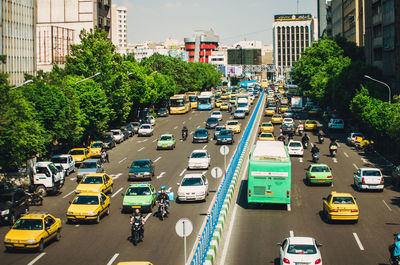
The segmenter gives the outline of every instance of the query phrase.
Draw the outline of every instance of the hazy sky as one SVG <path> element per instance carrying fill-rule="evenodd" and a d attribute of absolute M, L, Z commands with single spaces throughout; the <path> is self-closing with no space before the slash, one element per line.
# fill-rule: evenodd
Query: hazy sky
<path fill-rule="evenodd" d="M 113 4 L 126 6 L 128 10 L 128 43 L 136 43 L 148 40 L 155 42 L 161 42 L 169 37 L 183 41 L 183 38 L 192 36 L 195 30 L 212 28 L 216 34 L 220 36 L 221 44 L 225 44 L 230 45 L 238 41 L 245 40 L 261 40 L 264 45 L 272 44 L 272 30 L 273 16 L 276 14 L 288 14 L 297 13 L 297 0 L 112 0 Z M 316 5 L 317 0 L 298 0 L 299 4 L 298 13 L 310 13 L 314 16 L 317 16 Z"/>

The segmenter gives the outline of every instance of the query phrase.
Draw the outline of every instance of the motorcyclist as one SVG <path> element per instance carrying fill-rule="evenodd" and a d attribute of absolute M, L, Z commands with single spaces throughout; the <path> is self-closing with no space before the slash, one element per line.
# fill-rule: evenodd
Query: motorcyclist
<path fill-rule="evenodd" d="M 319 158 L 319 148 L 317 147 L 317 143 L 315 143 L 312 148 L 311 151 L 312 154 L 314 154 L 312 155 L 317 154 L 317 158 Z"/>
<path fill-rule="evenodd" d="M 139 209 L 136 209 L 134 213 L 131 216 L 130 220 L 130 224 L 132 225 L 136 222 L 134 221 L 139 221 L 141 224 L 141 229 L 140 234 L 141 232 L 141 238 L 145 237 L 144 236 L 144 220 L 142 215 Z M 133 226 L 132 227 L 133 229 Z"/>
<path fill-rule="evenodd" d="M 304 131 L 304 125 L 300 123 L 297 128 L 297 131 L 299 135 L 302 135 Z"/>
<path fill-rule="evenodd" d="M 307 141 L 307 144 L 310 140 L 310 138 L 307 134 L 306 132 L 302 138 L 302 142 L 303 146 Z"/>
<path fill-rule="evenodd" d="M 101 156 L 104 162 L 105 161 L 109 163 L 109 156 L 107 151 L 106 148 L 102 148 L 101 155 Z"/>
<path fill-rule="evenodd" d="M 336 140 L 337 139 L 332 138 L 330 143 L 329 146 L 330 150 L 332 146 L 336 146 L 337 147 L 338 146 Z"/>
<path fill-rule="evenodd" d="M 395 241 L 392 247 L 391 256 L 392 254 L 393 263 L 397 260 L 395 259 L 400 259 L 400 234 L 395 234 Z"/>
<path fill-rule="evenodd" d="M 321 128 L 318 133 L 318 139 L 320 144 L 322 144 L 324 139 L 324 135 L 325 135 L 323 131 L 322 130 Z"/>
<path fill-rule="evenodd" d="M 184 139 L 186 139 L 188 134 L 188 130 L 185 124 L 182 129 L 182 139 L 186 140 Z"/>
<path fill-rule="evenodd" d="M 166 193 L 166 186 L 164 185 L 162 186 L 161 187 L 161 193 L 158 195 L 157 200 L 160 204 L 163 199 L 166 204 L 166 207 L 165 208 L 167 213 L 169 213 L 169 197 Z"/>
<path fill-rule="evenodd" d="M 278 138 L 278 141 L 281 141 L 285 143 L 285 137 L 282 133 L 278 136 L 277 140 Z"/>

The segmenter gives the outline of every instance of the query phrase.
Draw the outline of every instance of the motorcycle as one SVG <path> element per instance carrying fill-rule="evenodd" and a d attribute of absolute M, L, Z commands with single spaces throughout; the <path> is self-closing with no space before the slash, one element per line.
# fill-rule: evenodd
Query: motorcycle
<path fill-rule="evenodd" d="M 398 248 L 399 242 L 397 239 L 397 235 L 399 234 L 393 234 L 394 238 L 394 242 L 393 245 L 390 246 L 391 262 L 392 265 L 400 265 L 400 257 L 399 255 L 395 256 L 396 244 Z"/>
<path fill-rule="evenodd" d="M 330 153 L 332 157 L 336 157 L 335 156 L 337 152 L 337 146 L 335 145 L 331 145 L 329 148 Z"/>
<path fill-rule="evenodd" d="M 319 134 L 318 136 L 318 140 L 319 144 L 322 144 L 324 142 L 324 138 L 323 135 Z"/>
<path fill-rule="evenodd" d="M 304 132 L 304 128 L 298 128 L 298 135 L 301 136 L 302 136 Z"/>
<path fill-rule="evenodd" d="M 108 153 L 104 152 L 101 154 L 101 160 L 103 164 L 107 162 L 108 164 L 109 162 L 109 157 Z"/>
<path fill-rule="evenodd" d="M 317 162 L 319 159 L 319 154 L 315 152 L 316 153 L 312 153 L 312 158 L 314 163 L 318 163 Z"/>
<path fill-rule="evenodd" d="M 35 192 L 33 193 L 27 193 L 28 197 L 29 196 L 28 200 L 28 204 L 31 206 L 42 206 L 43 204 L 43 198 L 40 193 Z"/>
<path fill-rule="evenodd" d="M 186 141 L 187 137 L 187 131 L 182 131 L 182 140 L 185 141 Z"/>
<path fill-rule="evenodd" d="M 136 220 L 136 218 L 133 224 L 132 223 L 131 232 L 131 240 L 134 245 L 135 245 L 139 242 L 142 241 L 143 237 L 143 232 L 142 228 L 143 225 L 140 220 Z"/>
<path fill-rule="evenodd" d="M 304 141 L 303 143 L 304 149 L 307 149 L 308 147 L 308 141 Z"/>
<path fill-rule="evenodd" d="M 167 215 L 166 206 L 166 202 L 162 201 L 157 203 L 160 205 L 158 205 L 158 209 L 157 214 L 160 220 L 163 221 L 164 219 L 164 217 L 168 217 Z"/>

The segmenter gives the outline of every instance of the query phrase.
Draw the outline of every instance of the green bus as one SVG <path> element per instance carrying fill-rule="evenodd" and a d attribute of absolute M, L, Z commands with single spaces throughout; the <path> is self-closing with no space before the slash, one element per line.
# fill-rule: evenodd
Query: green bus
<path fill-rule="evenodd" d="M 255 145 L 252 148 L 249 162 L 248 179 L 248 188 L 247 199 L 249 204 L 254 203 L 290 204 L 291 190 L 291 161 L 287 149 L 282 141 L 257 141 Z"/>

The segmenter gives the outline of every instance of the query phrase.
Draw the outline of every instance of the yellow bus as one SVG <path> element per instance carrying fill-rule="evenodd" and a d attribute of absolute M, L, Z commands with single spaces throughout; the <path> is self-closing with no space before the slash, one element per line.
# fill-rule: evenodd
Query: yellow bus
<path fill-rule="evenodd" d="M 191 109 L 197 109 L 198 107 L 198 98 L 199 92 L 187 92 L 186 95 L 188 96 L 191 107 Z"/>
<path fill-rule="evenodd" d="M 189 97 L 187 95 L 181 94 L 180 94 L 170 97 L 169 103 L 170 109 L 170 114 L 184 114 L 190 111 L 191 109 L 191 105 L 189 101 Z"/>
<path fill-rule="evenodd" d="M 262 79 L 261 82 L 261 87 L 263 88 L 267 88 L 269 84 L 268 80 L 266 79 Z"/>

